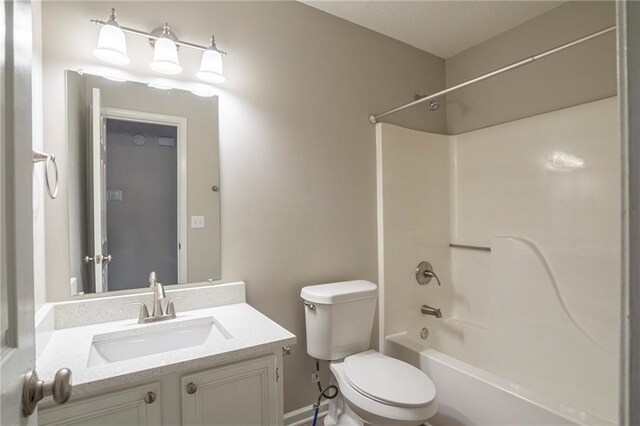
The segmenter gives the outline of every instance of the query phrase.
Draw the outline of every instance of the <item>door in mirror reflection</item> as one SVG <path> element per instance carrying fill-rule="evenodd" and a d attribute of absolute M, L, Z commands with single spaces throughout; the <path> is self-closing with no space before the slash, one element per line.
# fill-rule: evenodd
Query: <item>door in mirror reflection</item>
<path fill-rule="evenodd" d="M 178 181 L 187 177 L 178 177 L 179 145 L 177 126 L 107 118 L 106 123 L 107 156 L 106 189 L 106 238 L 110 260 L 107 265 L 109 281 L 106 288 L 110 290 L 124 290 L 138 287 L 146 281 L 150 271 L 155 270 L 165 282 L 180 283 L 179 275 L 187 266 L 181 264 L 179 255 L 180 245 Z"/>
<path fill-rule="evenodd" d="M 94 273 L 88 274 L 90 288 L 97 292 L 136 289 L 145 283 L 150 271 L 156 271 L 165 283 L 185 282 L 183 275 L 186 270 L 185 257 L 179 255 L 182 249 L 181 241 L 186 238 L 179 226 L 186 220 L 186 195 L 179 196 L 181 183 L 185 186 L 187 178 L 184 168 L 178 167 L 186 153 L 186 142 L 179 140 L 179 133 L 185 133 L 186 122 L 183 118 L 100 106 L 100 89 L 92 88 L 92 131 L 90 181 L 91 219 L 89 223 L 93 254 L 86 259 Z"/>

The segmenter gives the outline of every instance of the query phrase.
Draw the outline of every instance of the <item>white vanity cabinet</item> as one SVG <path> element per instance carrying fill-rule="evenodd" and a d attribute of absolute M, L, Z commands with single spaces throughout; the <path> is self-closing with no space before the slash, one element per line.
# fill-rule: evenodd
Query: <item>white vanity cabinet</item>
<path fill-rule="evenodd" d="M 69 402 L 63 405 L 52 405 L 39 408 L 38 423 L 41 426 L 85 425 L 90 426 L 148 426 L 161 425 L 161 402 L 160 385 L 157 381 L 146 385 L 98 395 Z"/>
<path fill-rule="evenodd" d="M 143 385 L 136 384 L 129 388 L 103 393 L 93 393 L 83 398 L 60 405 L 45 404 L 39 408 L 38 422 L 40 426 L 67 425 L 108 426 L 212 425 L 270 426 L 283 424 L 282 354 L 277 351 L 259 354 L 255 357 L 193 372 L 177 372 L 157 377 L 156 381 Z"/>
<path fill-rule="evenodd" d="M 68 402 L 57 406 L 49 396 L 38 407 L 40 425 L 147 426 L 213 425 L 271 426 L 283 424 L 283 356 L 296 341 L 297 337 L 246 303 L 243 282 L 172 291 L 171 297 L 184 296 L 186 301 L 205 303 L 223 300 L 229 304 L 181 311 L 175 319 L 143 325 L 129 318 L 107 321 L 105 316 L 101 322 L 85 324 L 88 313 L 117 312 L 136 300 L 133 296 L 102 301 L 98 299 L 60 304 L 41 315 L 41 336 L 45 339 L 35 365 L 43 381 L 51 381 L 62 366 L 72 371 L 72 396 Z"/>

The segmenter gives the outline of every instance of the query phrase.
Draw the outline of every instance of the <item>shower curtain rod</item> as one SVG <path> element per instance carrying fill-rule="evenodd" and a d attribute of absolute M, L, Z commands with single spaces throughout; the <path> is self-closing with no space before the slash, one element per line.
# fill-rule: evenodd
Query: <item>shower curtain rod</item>
<path fill-rule="evenodd" d="M 376 124 L 380 118 L 403 110 L 452 92 L 490 78 L 531 63 L 537 60 L 592 39 L 600 36 L 614 30 L 617 26 L 613 26 L 603 29 L 583 37 L 532 56 L 526 58 L 506 66 L 480 76 L 457 85 L 414 101 L 379 114 L 371 114 L 368 119 L 372 124 Z"/>

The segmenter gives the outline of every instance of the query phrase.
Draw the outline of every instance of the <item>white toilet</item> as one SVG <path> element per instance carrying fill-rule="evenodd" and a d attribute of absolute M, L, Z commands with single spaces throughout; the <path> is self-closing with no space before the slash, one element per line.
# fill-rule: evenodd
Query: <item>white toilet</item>
<path fill-rule="evenodd" d="M 435 386 L 428 376 L 414 366 L 369 349 L 377 296 L 377 286 L 371 282 L 360 280 L 303 287 L 300 297 L 304 298 L 308 355 L 316 359 L 330 361 L 330 369 L 340 392 L 337 398 L 330 400 L 328 414 L 324 422 L 325 426 L 340 425 L 421 425 L 436 413 L 437 407 Z"/>

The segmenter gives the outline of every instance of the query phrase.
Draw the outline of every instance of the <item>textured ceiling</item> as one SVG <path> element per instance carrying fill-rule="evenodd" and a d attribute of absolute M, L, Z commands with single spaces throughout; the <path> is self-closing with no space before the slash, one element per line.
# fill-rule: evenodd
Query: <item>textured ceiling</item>
<path fill-rule="evenodd" d="M 561 5 L 565 1 L 531 1 L 521 0 L 499 1 L 434 1 L 430 0 L 416 1 L 349 1 L 337 0 L 331 1 L 301 0 L 305 4 L 406 43 L 420 49 L 444 58 L 452 56 L 488 39 Z"/>

